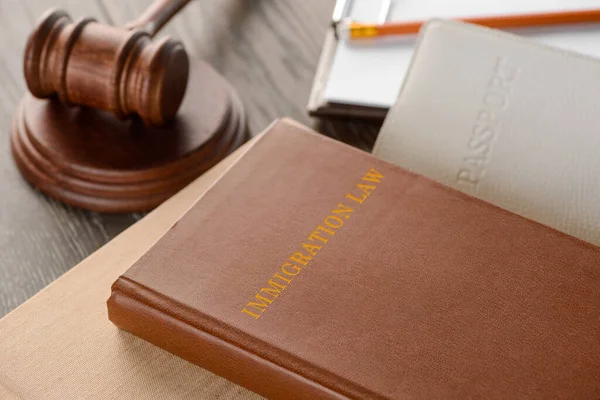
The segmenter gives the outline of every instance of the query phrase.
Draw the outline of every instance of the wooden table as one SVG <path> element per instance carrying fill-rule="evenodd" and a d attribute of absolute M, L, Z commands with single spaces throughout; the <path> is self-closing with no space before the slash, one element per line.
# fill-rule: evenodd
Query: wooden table
<path fill-rule="evenodd" d="M 26 39 L 41 14 L 49 8 L 57 7 L 67 10 L 74 19 L 84 16 L 92 16 L 102 21 L 120 25 L 140 14 L 153 0 L 1 0 L 0 5 L 0 99 L 0 170 L 2 174 L 0 181 L 0 317 L 12 310 L 137 220 L 143 218 L 143 214 L 107 215 L 70 208 L 46 197 L 28 185 L 20 176 L 10 155 L 9 130 L 13 112 L 26 89 L 22 69 L 22 54 Z M 189 54 L 208 61 L 229 80 L 238 91 L 248 112 L 250 130 L 255 135 L 276 118 L 284 116 L 291 117 L 324 133 L 364 149 L 371 147 L 379 128 L 375 123 L 338 121 L 315 121 L 309 118 L 305 110 L 326 29 L 333 10 L 334 0 L 195 0 L 165 28 L 163 33 L 182 39 Z"/>

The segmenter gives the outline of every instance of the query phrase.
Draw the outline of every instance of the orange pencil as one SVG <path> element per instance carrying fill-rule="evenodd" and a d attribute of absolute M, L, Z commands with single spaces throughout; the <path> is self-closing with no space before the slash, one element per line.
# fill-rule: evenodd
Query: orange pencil
<path fill-rule="evenodd" d="M 563 12 L 513 15 L 503 15 L 487 17 L 475 17 L 459 18 L 460 21 L 498 29 L 504 29 L 526 27 L 537 27 L 570 24 L 591 23 L 600 22 L 600 9 L 593 9 L 591 10 L 567 11 Z M 425 21 L 417 21 L 415 22 L 393 22 L 382 24 L 367 24 L 355 22 L 351 22 L 347 25 L 348 37 L 352 40 L 357 40 L 374 38 L 384 36 L 417 34 Z"/>

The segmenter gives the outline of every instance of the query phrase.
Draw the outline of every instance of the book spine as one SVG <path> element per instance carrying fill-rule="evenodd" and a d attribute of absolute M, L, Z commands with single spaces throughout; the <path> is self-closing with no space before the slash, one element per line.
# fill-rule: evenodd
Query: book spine
<path fill-rule="evenodd" d="M 287 400 L 291 399 L 306 400 L 318 399 L 331 400 L 349 399 L 321 385 L 199 329 L 144 303 L 134 296 L 119 290 L 118 280 L 107 303 L 109 319 L 118 327 L 194 364 L 261 395 L 274 400 Z"/>

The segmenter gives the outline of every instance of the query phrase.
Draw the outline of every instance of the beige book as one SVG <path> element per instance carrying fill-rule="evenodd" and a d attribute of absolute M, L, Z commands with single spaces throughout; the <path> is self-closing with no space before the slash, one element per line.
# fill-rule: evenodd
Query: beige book
<path fill-rule="evenodd" d="M 600 61 L 540 44 L 511 34 L 457 22 L 432 21 L 422 30 L 417 51 L 398 99 L 384 123 L 373 152 L 381 158 L 524 216 L 600 246 L 600 70 Z"/>
<path fill-rule="evenodd" d="M 131 227 L 24 304 L 0 320 L 0 400 L 29 399 L 57 400 L 82 399 L 209 399 L 248 400 L 260 397 L 230 382 L 164 351 L 116 328 L 108 319 L 106 301 L 110 295 L 111 284 L 123 273 L 167 230 L 246 149 L 245 145 L 140 221 Z"/>

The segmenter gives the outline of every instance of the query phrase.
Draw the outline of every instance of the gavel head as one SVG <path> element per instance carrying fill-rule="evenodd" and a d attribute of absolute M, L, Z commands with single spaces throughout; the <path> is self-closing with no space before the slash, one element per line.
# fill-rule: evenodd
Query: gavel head
<path fill-rule="evenodd" d="M 24 73 L 29 90 L 35 97 L 44 98 L 57 94 L 63 104 L 81 105 L 111 111 L 120 118 L 126 118 L 137 113 L 147 125 L 160 125 L 174 117 L 184 97 L 189 71 L 189 60 L 181 42 L 165 39 L 154 42 L 148 33 L 100 24 L 90 18 L 84 18 L 74 23 L 65 11 L 49 11 L 40 21 L 28 40 L 24 58 Z"/>

